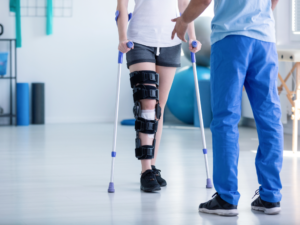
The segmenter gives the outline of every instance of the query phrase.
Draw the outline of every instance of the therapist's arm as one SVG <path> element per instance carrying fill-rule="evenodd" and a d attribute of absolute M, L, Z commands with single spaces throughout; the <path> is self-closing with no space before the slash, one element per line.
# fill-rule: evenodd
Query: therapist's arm
<path fill-rule="evenodd" d="M 195 53 L 201 49 L 201 44 L 200 42 L 196 40 L 195 30 L 194 26 L 194 22 L 193 21 L 188 24 L 188 26 L 187 31 L 189 39 L 189 49 L 190 51 Z M 190 2 L 190 0 L 178 0 L 178 7 L 181 14 L 185 11 Z M 197 46 L 198 47 L 193 48 L 192 43 L 194 41 L 197 41 Z"/>
<path fill-rule="evenodd" d="M 274 10 L 279 1 L 280 0 L 271 0 L 272 4 L 271 8 L 273 9 L 271 10 Z"/>
<path fill-rule="evenodd" d="M 179 37 L 181 40 L 186 42 L 184 36 L 187 30 L 188 26 L 189 23 L 193 21 L 201 14 L 202 14 L 205 9 L 209 6 L 212 0 L 191 0 L 186 9 L 181 16 L 171 21 L 176 22 L 176 24 L 174 29 L 172 33 L 172 40 L 177 32 L 178 39 Z"/>
<path fill-rule="evenodd" d="M 190 0 L 178 0 L 178 6 L 181 16 L 187 8 L 190 2 Z M 193 21 L 189 23 L 187 31 L 189 36 L 189 38 L 196 39 L 195 31 L 194 27 L 194 23 Z"/>

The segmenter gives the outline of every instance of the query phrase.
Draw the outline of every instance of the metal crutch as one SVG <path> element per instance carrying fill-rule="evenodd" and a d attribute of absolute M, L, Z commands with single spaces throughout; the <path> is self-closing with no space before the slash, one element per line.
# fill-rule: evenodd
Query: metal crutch
<path fill-rule="evenodd" d="M 205 161 L 206 169 L 207 180 L 206 184 L 206 188 L 212 188 L 212 183 L 211 179 L 209 175 L 209 171 L 207 155 L 206 141 L 205 137 L 203 120 L 201 104 L 200 94 L 198 82 L 196 66 L 196 62 L 195 53 L 191 52 L 191 59 L 193 67 L 194 78 L 196 95 L 197 100 L 198 112 L 200 124 L 200 127 L 202 136 L 203 152 Z M 192 47 L 195 48 L 197 47 L 197 42 L 195 41 L 192 42 Z"/>
<path fill-rule="evenodd" d="M 111 155 L 112 159 L 111 164 L 111 174 L 109 186 L 108 191 L 110 193 L 114 193 L 115 191 L 113 179 L 114 171 L 114 164 L 116 155 L 116 151 L 117 133 L 118 118 L 119 104 L 120 89 L 121 77 L 121 71 L 123 60 L 123 53 L 119 51 L 118 58 L 118 69 L 117 88 L 117 93 L 115 111 L 114 131 L 113 138 L 113 146 Z M 133 47 L 133 43 L 129 41 L 127 44 L 128 49 Z M 116 14 L 116 19 L 115 17 L 116 23 L 119 16 L 119 11 L 117 11 Z M 131 14 L 129 14 L 129 21 L 131 18 Z"/>

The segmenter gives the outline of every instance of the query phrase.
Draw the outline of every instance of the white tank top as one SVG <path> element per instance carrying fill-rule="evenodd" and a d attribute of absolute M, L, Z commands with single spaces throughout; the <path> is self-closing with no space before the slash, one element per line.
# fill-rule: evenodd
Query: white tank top
<path fill-rule="evenodd" d="M 178 5 L 178 0 L 135 0 L 135 8 L 133 14 L 132 19 L 129 24 L 127 35 L 128 40 L 144 45 L 152 47 L 169 47 L 177 45 L 181 43 L 181 40 L 177 36 L 171 41 L 171 35 L 175 25 L 176 24 L 170 20 L 179 16 Z"/>

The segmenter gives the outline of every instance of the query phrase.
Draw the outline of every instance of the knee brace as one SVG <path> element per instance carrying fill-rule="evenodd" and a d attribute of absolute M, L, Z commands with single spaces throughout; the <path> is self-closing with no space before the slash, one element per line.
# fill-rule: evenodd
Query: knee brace
<path fill-rule="evenodd" d="M 136 144 L 135 153 L 136 157 L 140 160 L 147 159 L 151 159 L 154 157 L 155 145 L 156 142 L 155 137 L 157 130 L 158 125 L 158 121 L 161 116 L 161 108 L 159 104 L 159 92 L 158 88 L 159 84 L 159 74 L 153 71 L 138 71 L 130 73 L 130 78 L 131 86 L 133 89 L 133 95 L 134 105 L 133 112 L 136 119 L 135 125 L 136 135 Z M 157 119 L 151 120 L 146 119 L 141 116 L 141 105 L 140 100 L 144 99 L 149 99 L 156 100 L 155 115 Z M 141 141 L 139 137 L 139 132 L 150 134 L 154 134 L 153 145 L 146 145 L 142 146 Z M 155 84 L 155 86 L 151 86 L 146 84 Z"/>

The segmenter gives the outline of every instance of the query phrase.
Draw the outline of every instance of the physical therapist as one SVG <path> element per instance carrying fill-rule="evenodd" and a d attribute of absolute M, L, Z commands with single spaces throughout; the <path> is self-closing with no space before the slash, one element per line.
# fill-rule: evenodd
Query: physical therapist
<path fill-rule="evenodd" d="M 243 86 L 245 86 L 251 105 L 256 123 L 259 141 L 255 163 L 259 185 L 259 190 L 254 194 L 260 196 L 251 203 L 252 210 L 262 211 L 267 214 L 277 214 L 281 211 L 280 204 L 282 196 L 280 192 L 282 188 L 280 173 L 282 167 L 283 145 L 283 130 L 281 122 L 281 109 L 277 88 L 278 62 L 275 40 L 275 26 L 272 12 L 279 0 L 214 0 L 215 15 L 212 21 L 211 50 L 211 89 L 213 120 L 211 124 L 211 128 L 213 139 L 213 181 L 217 192 L 210 201 L 200 204 L 199 208 L 200 212 L 231 216 L 238 215 L 238 204 L 240 196 L 238 189 L 238 178 L 239 140 L 238 124 L 241 114 L 241 103 Z M 189 23 L 198 17 L 210 4 L 212 0 L 192 0 L 182 16 L 173 20 L 176 24 L 172 36 L 176 34 L 181 40 L 186 41 L 184 37 Z"/>

